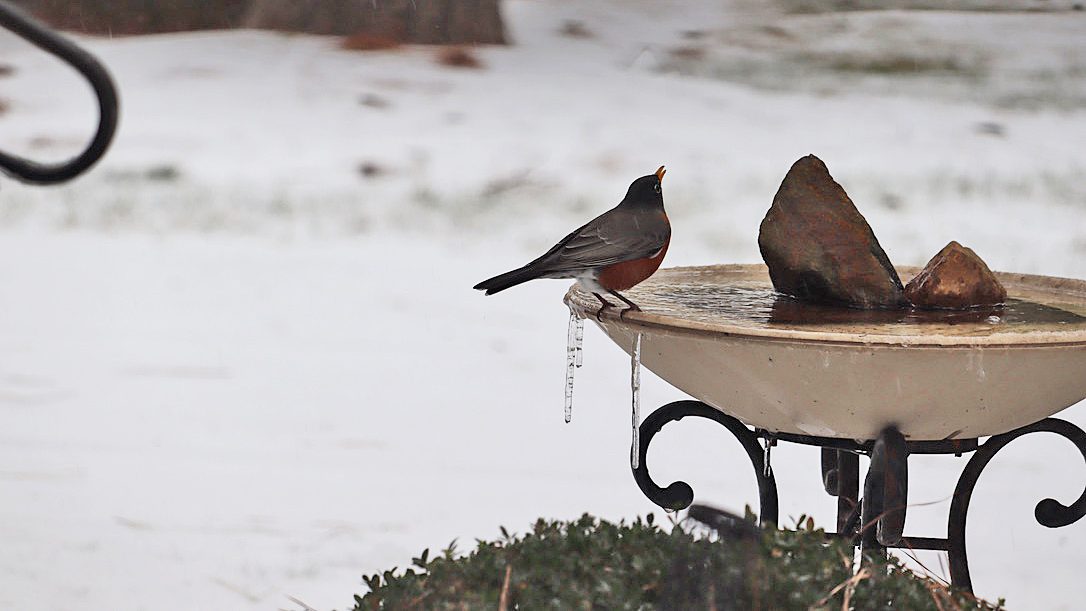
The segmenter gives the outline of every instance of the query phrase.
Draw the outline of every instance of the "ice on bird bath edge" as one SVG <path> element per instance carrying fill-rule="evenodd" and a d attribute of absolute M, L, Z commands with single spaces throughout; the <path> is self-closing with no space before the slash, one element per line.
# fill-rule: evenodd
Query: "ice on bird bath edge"
<path fill-rule="evenodd" d="M 572 402 L 575 370 L 583 364 L 583 352 L 582 348 L 584 328 L 584 320 L 570 307 L 570 316 L 567 334 L 567 352 L 566 373 L 564 418 L 566 423 L 571 422 L 572 412 Z"/>
<path fill-rule="evenodd" d="M 576 368 L 580 368 L 583 363 L 583 351 L 584 319 L 580 317 L 577 317 L 574 336 L 575 350 L 575 364 Z"/>
<path fill-rule="evenodd" d="M 640 367 L 642 336 L 639 332 L 636 336 L 631 354 L 631 374 L 632 408 L 631 420 L 632 426 L 631 459 L 631 467 L 636 470 L 639 466 L 639 435 L 640 413 Z"/>

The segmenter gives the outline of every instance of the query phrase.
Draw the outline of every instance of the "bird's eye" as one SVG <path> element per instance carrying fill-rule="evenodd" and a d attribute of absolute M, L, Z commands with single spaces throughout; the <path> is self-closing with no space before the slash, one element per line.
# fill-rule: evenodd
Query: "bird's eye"
<path fill-rule="evenodd" d="M 654 186 L 654 190 L 656 193 L 660 193 L 661 191 L 661 187 L 660 183 L 656 183 Z"/>

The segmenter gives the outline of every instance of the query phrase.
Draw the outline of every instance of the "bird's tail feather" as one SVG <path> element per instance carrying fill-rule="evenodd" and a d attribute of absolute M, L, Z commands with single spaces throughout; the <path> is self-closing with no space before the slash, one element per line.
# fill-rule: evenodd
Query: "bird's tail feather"
<path fill-rule="evenodd" d="M 486 295 L 491 295 L 536 278 L 541 275 L 536 269 L 529 265 L 499 275 L 481 282 L 472 287 L 477 290 L 484 290 Z"/>

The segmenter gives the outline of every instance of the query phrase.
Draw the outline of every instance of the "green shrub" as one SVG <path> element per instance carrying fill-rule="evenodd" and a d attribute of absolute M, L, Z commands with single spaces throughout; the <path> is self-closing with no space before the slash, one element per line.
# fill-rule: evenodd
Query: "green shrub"
<path fill-rule="evenodd" d="M 644 520 L 615 524 L 586 515 L 574 522 L 538 520 L 530 533 L 515 537 L 502 528 L 502 539 L 478 542 L 475 551 L 459 557 L 453 544 L 435 559 L 426 551 L 412 561 L 414 567 L 363 577 L 370 593 L 355 597 L 357 611 L 380 609 L 748 609 L 778 610 L 837 609 L 1002 609 L 1002 604 L 992 605 L 911 572 L 892 556 L 875 555 L 865 558 L 860 572 L 852 572 L 852 547 L 840 540 L 827 541 L 824 532 L 802 517 L 796 530 L 773 530 L 725 539 L 679 524 L 668 532 L 656 525 L 651 514 Z"/>

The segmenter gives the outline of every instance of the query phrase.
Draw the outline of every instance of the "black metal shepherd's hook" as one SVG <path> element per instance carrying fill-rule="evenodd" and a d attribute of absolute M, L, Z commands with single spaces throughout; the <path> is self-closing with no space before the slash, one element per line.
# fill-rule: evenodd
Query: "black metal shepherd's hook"
<path fill-rule="evenodd" d="M 22 11 L 0 0 L 0 25 L 72 66 L 88 80 L 96 94 L 99 102 L 100 114 L 98 129 L 92 141 L 81 154 L 67 161 L 55 164 L 44 164 L 0 151 L 0 170 L 24 182 L 39 184 L 59 183 L 72 179 L 86 170 L 102 157 L 112 141 L 118 118 L 118 97 L 113 81 L 105 67 L 92 55 L 38 22 Z"/>

